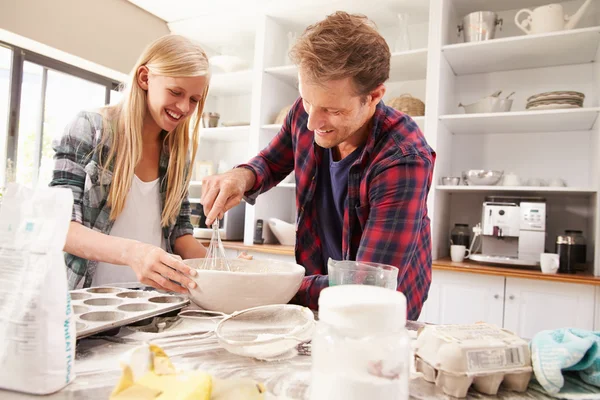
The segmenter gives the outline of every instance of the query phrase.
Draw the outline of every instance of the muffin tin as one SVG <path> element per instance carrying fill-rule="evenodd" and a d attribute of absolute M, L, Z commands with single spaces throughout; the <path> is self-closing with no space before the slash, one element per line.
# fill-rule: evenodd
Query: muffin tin
<path fill-rule="evenodd" d="M 165 294 L 154 291 L 137 290 L 115 287 L 93 287 L 89 288 L 71 291 L 71 301 L 76 321 L 77 338 L 81 339 L 98 333 L 105 332 L 127 325 L 183 308 L 189 304 L 189 300 L 182 296 Z"/>

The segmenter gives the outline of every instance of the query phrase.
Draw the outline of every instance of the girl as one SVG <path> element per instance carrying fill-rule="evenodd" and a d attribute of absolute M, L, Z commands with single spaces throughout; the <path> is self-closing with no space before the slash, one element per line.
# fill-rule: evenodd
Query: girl
<path fill-rule="evenodd" d="M 187 190 L 191 175 L 190 161 L 195 159 L 198 142 L 199 123 L 208 90 L 210 77 L 208 59 L 202 48 L 183 36 L 168 35 L 157 39 L 146 48 L 133 69 L 122 100 L 118 105 L 105 107 L 98 112 L 81 112 L 53 144 L 55 165 L 51 186 L 72 188 L 74 196 L 72 219 L 64 250 L 70 288 L 96 286 L 109 283 L 138 281 L 158 289 L 185 293 L 196 284 L 188 277 L 196 272 L 169 253 L 173 253 L 184 259 L 204 257 L 207 251 L 193 236 Z"/>

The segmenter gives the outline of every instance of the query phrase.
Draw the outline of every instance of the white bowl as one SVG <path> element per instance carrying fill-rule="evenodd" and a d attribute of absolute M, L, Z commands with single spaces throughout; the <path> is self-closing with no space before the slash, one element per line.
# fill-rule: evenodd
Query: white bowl
<path fill-rule="evenodd" d="M 275 236 L 282 245 L 291 246 L 295 246 L 296 236 L 296 232 L 295 225 L 281 220 L 276 218 L 269 218 L 268 223 L 269 227 Z"/>
<path fill-rule="evenodd" d="M 257 260 L 227 259 L 232 271 L 201 269 L 205 259 L 189 259 L 182 262 L 196 269 L 197 275 L 191 278 L 197 283 L 196 289 L 190 289 L 190 300 L 205 310 L 218 311 L 229 314 L 254 307 L 272 304 L 287 304 L 298 291 L 305 273 L 305 268 L 294 263 L 271 260 Z"/>

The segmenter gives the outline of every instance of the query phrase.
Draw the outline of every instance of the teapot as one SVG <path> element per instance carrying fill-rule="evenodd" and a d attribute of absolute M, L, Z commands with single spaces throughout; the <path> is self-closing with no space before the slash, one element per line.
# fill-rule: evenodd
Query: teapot
<path fill-rule="evenodd" d="M 587 10 L 592 0 L 586 0 L 575 14 L 571 16 L 565 15 L 562 4 L 553 4 L 537 7 L 532 11 L 528 9 L 523 9 L 517 12 L 515 16 L 515 25 L 527 34 L 538 34 L 573 29 L 579 22 Z M 519 22 L 520 14 L 529 14 L 526 18 Z"/>

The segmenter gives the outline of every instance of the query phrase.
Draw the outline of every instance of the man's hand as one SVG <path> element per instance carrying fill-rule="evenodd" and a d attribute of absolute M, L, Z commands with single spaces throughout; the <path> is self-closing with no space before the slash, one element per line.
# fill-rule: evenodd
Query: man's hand
<path fill-rule="evenodd" d="M 226 211 L 232 208 L 240 203 L 245 192 L 251 189 L 255 182 L 255 177 L 253 172 L 245 168 L 236 168 L 223 174 L 206 177 L 202 182 L 202 192 L 201 203 L 203 206 L 206 217 L 206 225 L 210 227 L 217 218 L 221 219 Z"/>

